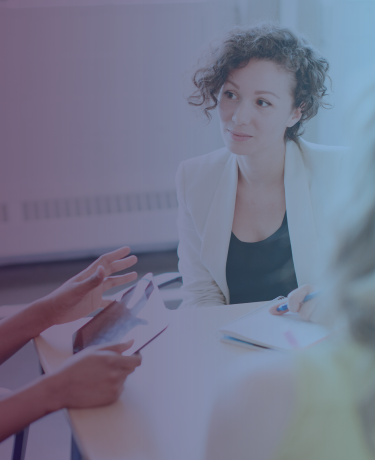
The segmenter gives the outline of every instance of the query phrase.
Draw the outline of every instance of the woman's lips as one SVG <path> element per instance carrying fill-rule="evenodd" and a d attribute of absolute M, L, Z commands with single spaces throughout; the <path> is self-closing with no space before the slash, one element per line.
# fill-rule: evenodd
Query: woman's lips
<path fill-rule="evenodd" d="M 245 141 L 251 138 L 253 136 L 247 135 L 247 134 L 234 131 L 228 129 L 228 133 L 229 132 L 232 139 L 236 141 Z"/>

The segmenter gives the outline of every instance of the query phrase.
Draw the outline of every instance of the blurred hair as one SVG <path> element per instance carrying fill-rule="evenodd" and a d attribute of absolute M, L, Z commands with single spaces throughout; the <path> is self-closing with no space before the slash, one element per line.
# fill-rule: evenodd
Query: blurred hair
<path fill-rule="evenodd" d="M 368 368 L 362 370 L 372 377 L 372 384 L 368 391 L 362 396 L 359 404 L 360 412 L 364 427 L 365 435 L 375 453 L 375 84 L 373 83 L 361 98 L 357 98 L 356 104 L 360 109 L 356 110 L 354 122 L 356 126 L 355 151 L 352 156 L 352 163 L 348 169 L 350 176 L 347 182 L 353 182 L 354 187 L 346 187 L 351 191 L 346 193 L 345 202 L 336 230 L 335 238 L 338 242 L 331 263 L 330 292 L 329 301 L 336 310 L 343 313 L 348 322 L 350 332 L 354 340 L 369 351 L 371 357 Z"/>
<path fill-rule="evenodd" d="M 188 99 L 189 104 L 202 107 L 206 116 L 211 119 L 210 111 L 216 108 L 218 104 L 218 96 L 221 88 L 226 81 L 230 73 L 235 69 L 245 67 L 251 59 L 272 61 L 281 66 L 291 74 L 295 83 L 292 93 L 295 108 L 302 107 L 302 117 L 294 126 L 286 129 L 285 140 L 292 140 L 298 143 L 298 138 L 303 132 L 303 124 L 316 115 L 320 106 L 330 106 L 323 101 L 327 89 L 324 83 L 328 74 L 329 64 L 304 38 L 295 34 L 288 29 L 271 23 L 266 23 L 257 26 L 249 27 L 237 26 L 229 30 L 223 41 L 215 47 L 211 47 L 205 58 L 205 64 L 194 73 L 193 82 L 197 89 Z"/>

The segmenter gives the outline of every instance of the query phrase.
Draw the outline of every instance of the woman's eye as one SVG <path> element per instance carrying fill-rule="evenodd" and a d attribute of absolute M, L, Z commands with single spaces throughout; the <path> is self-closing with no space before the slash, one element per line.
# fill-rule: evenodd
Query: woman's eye
<path fill-rule="evenodd" d="M 257 103 L 260 107 L 267 107 L 271 105 L 271 104 L 261 99 L 259 99 L 258 98 Z"/>
<path fill-rule="evenodd" d="M 227 98 L 233 100 L 233 99 L 237 99 L 236 95 L 232 92 L 230 91 L 226 91 L 225 94 Z"/>

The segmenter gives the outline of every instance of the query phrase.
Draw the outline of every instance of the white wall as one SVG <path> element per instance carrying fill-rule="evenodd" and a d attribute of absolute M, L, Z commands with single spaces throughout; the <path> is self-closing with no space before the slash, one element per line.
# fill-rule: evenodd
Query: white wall
<path fill-rule="evenodd" d="M 332 109 L 326 110 L 320 110 L 318 116 L 308 123 L 305 137 L 309 141 L 330 145 L 347 145 L 346 133 L 348 129 L 348 114 L 356 94 L 360 93 L 369 78 L 375 79 L 375 62 L 373 58 L 375 38 L 375 1 L 369 0 L 280 0 L 282 23 L 304 34 L 320 51 L 330 64 L 330 69 L 329 73 L 332 79 L 332 90 L 327 100 L 333 105 Z"/>
<path fill-rule="evenodd" d="M 229 1 L 80 6 L 28 7 L 41 5 L 40 0 L 26 2 L 18 0 L 9 9 L 10 0 L 4 0 L 0 9 L 0 55 L 3 71 L 0 76 L 0 145 L 2 154 L 0 160 L 0 263 L 14 260 L 69 256 L 76 254 L 93 253 L 128 243 L 141 250 L 176 246 L 177 242 L 174 176 L 178 165 L 183 159 L 202 154 L 223 145 L 216 121 L 209 125 L 187 105 L 186 96 L 191 90 L 190 77 L 203 46 L 224 27 L 245 20 L 278 19 L 278 0 L 258 2 Z"/>

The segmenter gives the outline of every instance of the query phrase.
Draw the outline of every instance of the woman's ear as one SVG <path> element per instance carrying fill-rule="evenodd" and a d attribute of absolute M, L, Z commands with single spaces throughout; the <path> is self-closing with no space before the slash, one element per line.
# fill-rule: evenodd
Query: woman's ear
<path fill-rule="evenodd" d="M 298 107 L 293 109 L 291 114 L 288 120 L 287 126 L 288 128 L 292 127 L 301 119 L 302 113 L 302 107 L 300 106 Z"/>

